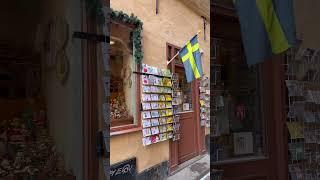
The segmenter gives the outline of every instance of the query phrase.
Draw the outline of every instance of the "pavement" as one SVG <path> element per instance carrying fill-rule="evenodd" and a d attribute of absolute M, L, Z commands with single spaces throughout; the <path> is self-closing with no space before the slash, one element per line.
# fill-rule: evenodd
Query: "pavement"
<path fill-rule="evenodd" d="M 204 155 L 199 158 L 200 157 L 198 157 L 187 162 L 181 165 L 180 166 L 177 171 L 173 173 L 174 174 L 170 176 L 166 179 L 169 180 L 210 180 L 210 156 L 207 154 Z"/>

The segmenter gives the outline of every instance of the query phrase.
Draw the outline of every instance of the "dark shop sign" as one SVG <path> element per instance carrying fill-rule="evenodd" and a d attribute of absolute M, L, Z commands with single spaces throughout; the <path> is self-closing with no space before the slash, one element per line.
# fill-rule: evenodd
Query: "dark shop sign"
<path fill-rule="evenodd" d="M 111 165 L 110 174 L 110 179 L 113 180 L 135 180 L 136 174 L 136 158 L 132 158 L 113 165 Z"/>

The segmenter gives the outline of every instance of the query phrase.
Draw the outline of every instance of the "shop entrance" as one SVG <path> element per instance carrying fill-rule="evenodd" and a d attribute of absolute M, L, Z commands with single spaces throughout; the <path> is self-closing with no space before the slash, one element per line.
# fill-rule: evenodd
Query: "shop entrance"
<path fill-rule="evenodd" d="M 211 34 L 212 50 L 216 53 L 212 53 L 211 62 L 215 67 L 210 71 L 215 73 L 214 80 L 211 86 L 214 104 L 212 121 L 211 156 L 211 163 L 214 169 L 223 170 L 223 179 L 230 180 L 256 180 L 279 179 L 287 179 L 287 169 L 286 160 L 287 156 L 286 141 L 285 117 L 284 100 L 284 93 L 283 89 L 284 81 L 283 56 L 276 57 L 260 64 L 248 67 L 243 50 L 239 23 L 235 12 L 223 7 L 213 5 L 211 15 L 214 19 L 212 26 L 214 30 Z"/>
<path fill-rule="evenodd" d="M 196 80 L 191 83 L 187 83 L 185 75 L 184 67 L 180 59 L 176 58 L 169 66 L 173 73 L 177 75 L 179 83 L 178 93 L 179 91 L 180 95 L 178 96 L 182 98 L 178 102 L 178 114 L 180 117 L 180 139 L 177 141 L 170 142 L 170 170 L 171 172 L 177 169 L 179 165 L 197 156 L 201 153 L 204 148 L 204 129 L 200 128 L 199 111 L 200 107 L 199 106 L 199 90 L 198 83 Z M 167 56 L 169 60 L 181 49 L 173 45 L 167 44 Z"/>

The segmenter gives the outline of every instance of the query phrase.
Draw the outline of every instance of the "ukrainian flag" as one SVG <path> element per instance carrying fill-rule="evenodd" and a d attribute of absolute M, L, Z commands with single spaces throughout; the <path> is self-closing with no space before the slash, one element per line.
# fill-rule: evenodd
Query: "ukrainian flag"
<path fill-rule="evenodd" d="M 235 5 L 239 18 L 241 28 L 242 38 L 246 55 L 247 63 L 249 65 L 257 64 L 262 62 L 270 58 L 274 54 L 278 54 L 283 52 L 294 46 L 296 41 L 295 25 L 294 21 L 293 2 L 292 0 L 234 0 Z"/>
<path fill-rule="evenodd" d="M 201 55 L 198 40 L 197 35 L 195 35 L 179 52 L 179 55 L 182 60 L 183 64 L 184 64 L 185 72 L 187 80 L 188 83 L 194 81 L 192 80 L 200 78 L 204 75 L 203 74 L 201 59 Z"/>

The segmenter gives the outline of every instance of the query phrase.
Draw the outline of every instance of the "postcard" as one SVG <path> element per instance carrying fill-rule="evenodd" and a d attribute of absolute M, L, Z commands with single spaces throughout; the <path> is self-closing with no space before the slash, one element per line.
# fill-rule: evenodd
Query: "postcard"
<path fill-rule="evenodd" d="M 148 120 L 142 120 L 143 129 L 144 128 L 151 127 L 151 122 L 148 118 Z"/>
<path fill-rule="evenodd" d="M 152 119 L 151 120 L 151 125 L 154 126 L 158 126 L 159 124 L 159 120 L 156 118 Z"/>

